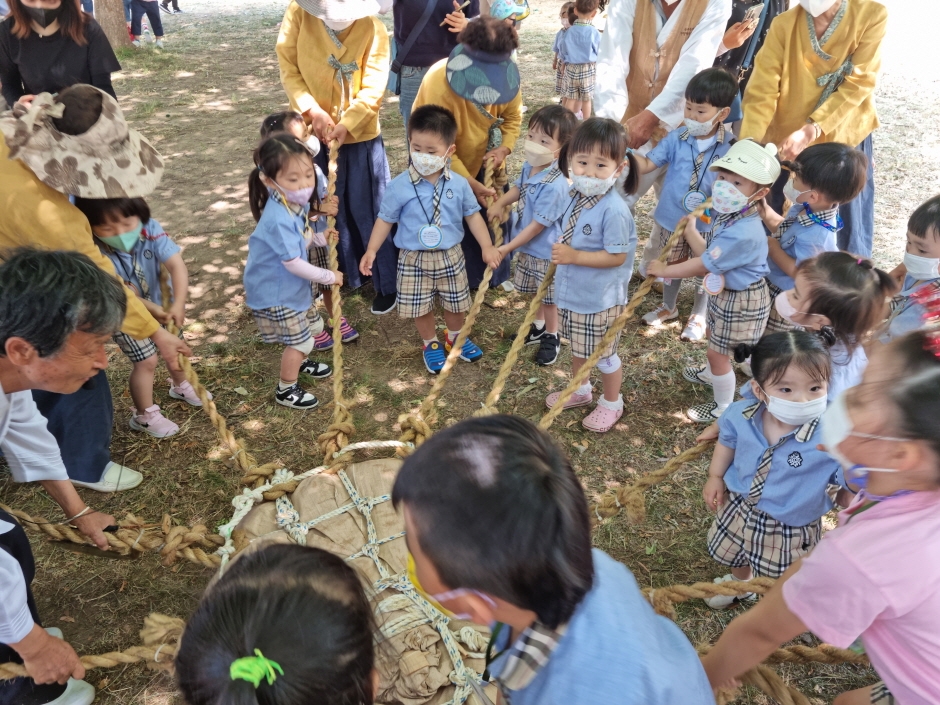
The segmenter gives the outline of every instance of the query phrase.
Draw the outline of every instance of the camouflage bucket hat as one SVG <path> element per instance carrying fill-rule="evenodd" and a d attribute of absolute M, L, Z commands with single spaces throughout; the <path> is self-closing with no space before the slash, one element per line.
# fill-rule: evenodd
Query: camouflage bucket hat
<path fill-rule="evenodd" d="M 84 133 L 77 135 L 62 134 L 55 126 L 53 119 L 62 117 L 66 106 L 56 102 L 50 93 L 38 94 L 27 110 L 20 107 L 0 115 L 0 128 L 9 149 L 9 158 L 19 160 L 45 184 L 64 194 L 93 199 L 145 196 L 153 192 L 159 183 L 164 170 L 163 159 L 150 143 L 136 131 L 128 127 L 118 103 L 112 96 L 102 92 L 102 112 L 96 123 Z"/>

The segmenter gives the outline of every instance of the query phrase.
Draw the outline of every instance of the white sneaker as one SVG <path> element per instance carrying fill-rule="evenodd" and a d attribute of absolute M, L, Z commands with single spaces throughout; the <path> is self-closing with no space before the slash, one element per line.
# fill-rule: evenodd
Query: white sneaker
<path fill-rule="evenodd" d="M 161 39 L 156 39 L 155 42 L 155 47 L 161 49 L 165 48 L 164 41 Z"/>
<path fill-rule="evenodd" d="M 707 327 L 705 317 L 697 315 L 692 315 L 689 319 L 679 338 L 684 341 L 697 342 L 705 339 Z"/>
<path fill-rule="evenodd" d="M 57 698 L 56 698 L 45 705 L 91 705 L 95 698 L 95 688 L 90 684 L 82 680 L 77 680 L 70 678 L 67 683 L 65 691 Z"/>
<path fill-rule="evenodd" d="M 642 321 L 647 325 L 657 327 L 670 320 L 678 318 L 678 309 L 669 310 L 663 303 L 655 309 L 649 312 L 642 317 Z"/>
<path fill-rule="evenodd" d="M 729 608 L 746 601 L 753 601 L 757 598 L 755 594 L 750 592 L 734 596 L 720 595 L 704 599 L 705 603 L 712 609 L 720 610 Z M 714 584 L 720 584 L 728 582 L 736 582 L 737 580 L 733 575 L 729 574 L 713 580 Z"/>
<path fill-rule="evenodd" d="M 73 485 L 104 493 L 108 493 L 132 489 L 140 485 L 144 476 L 139 472 L 111 461 L 110 460 L 99 482 L 91 483 L 72 480 Z"/>

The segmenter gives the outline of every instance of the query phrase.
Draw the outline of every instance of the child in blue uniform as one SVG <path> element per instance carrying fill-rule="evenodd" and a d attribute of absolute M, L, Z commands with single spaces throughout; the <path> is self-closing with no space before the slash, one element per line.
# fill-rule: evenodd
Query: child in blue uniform
<path fill-rule="evenodd" d="M 423 357 L 426 368 L 432 375 L 440 373 L 449 352 L 462 327 L 471 302 L 465 262 L 461 245 L 464 219 L 480 246 L 485 264 L 495 268 L 502 257 L 491 241 L 477 201 L 466 179 L 447 168 L 448 158 L 456 149 L 457 124 L 453 114 L 447 109 L 434 105 L 424 105 L 413 111 L 408 123 L 411 166 L 391 181 L 386 189 L 367 249 L 360 263 L 362 275 L 370 275 L 377 254 L 396 223 L 395 246 L 400 249 L 397 274 L 398 310 L 400 318 L 412 318 L 423 341 Z M 444 347 L 437 339 L 434 305 L 437 300 L 441 302 L 447 327 Z M 478 361 L 484 353 L 467 337 L 461 349 L 460 359 L 466 362 Z"/>
<path fill-rule="evenodd" d="M 739 362 L 750 356 L 754 377 L 750 384 L 756 400 L 747 399 L 733 403 L 719 419 L 719 435 L 702 495 L 708 508 L 718 514 L 708 534 L 708 551 L 717 562 L 731 567 L 731 573 L 714 581 L 718 583 L 762 577 L 779 577 L 793 561 L 809 552 L 822 536 L 821 518 L 833 505 L 826 488 L 836 483 L 840 463 L 816 446 L 821 442 L 819 418 L 826 408 L 830 363 L 829 354 L 819 335 L 804 331 L 768 333 L 755 346 L 741 344 L 734 351 Z M 705 599 L 711 608 L 722 609 L 754 596 L 750 594 L 741 597 L 719 596 Z"/>
<path fill-rule="evenodd" d="M 917 301 L 915 295 L 931 289 L 940 293 L 940 196 L 936 196 L 922 203 L 911 215 L 908 222 L 907 243 L 902 265 L 906 273 L 902 289 L 893 301 L 886 329 L 881 336 L 881 341 L 886 343 L 924 326 L 925 307 Z"/>
<path fill-rule="evenodd" d="M 736 142 L 724 157 L 709 168 L 719 172 L 713 187 L 713 234 L 708 244 L 696 230 L 694 218 L 686 217 L 683 234 L 696 257 L 680 264 L 666 265 L 654 260 L 648 267 L 648 274 L 663 278 L 705 276 L 703 287 L 710 295 L 707 317 L 708 337 L 707 365 L 702 368 L 687 367 L 682 376 L 693 383 L 713 385 L 714 401 L 692 407 L 686 414 L 692 421 L 709 423 L 718 418 L 733 401 L 736 381 L 730 360 L 734 350 L 740 343 L 755 344 L 764 332 L 771 305 L 766 282 L 768 248 L 766 235 L 758 214 L 758 204 L 781 173 L 774 144 L 763 146 L 749 139 Z"/>
<path fill-rule="evenodd" d="M 571 342 L 572 374 L 576 374 L 623 310 L 627 300 L 637 239 L 633 218 L 623 199 L 613 190 L 617 178 L 628 168 L 624 189 L 629 194 L 635 190 L 637 179 L 634 159 L 626 152 L 627 138 L 622 125 L 609 119 L 591 118 L 584 121 L 561 151 L 559 161 L 561 171 L 573 179 L 569 202 L 559 223 L 561 234 L 551 250 L 551 261 L 556 264 L 555 291 L 564 334 Z M 582 422 L 585 429 L 600 433 L 610 430 L 623 414 L 621 359 L 617 354 L 618 334 L 596 366 L 602 377 L 603 393 L 597 406 Z M 593 398 L 591 381 L 587 380 L 565 404 L 565 409 L 592 404 Z M 560 391 L 547 395 L 546 404 L 550 409 L 560 397 Z"/>
<path fill-rule="evenodd" d="M 284 345 L 274 401 L 284 406 L 302 410 L 316 408 L 319 399 L 298 385 L 298 374 L 303 372 L 317 378 L 327 377 L 333 372 L 328 365 L 312 361 L 307 357 L 314 348 L 314 336 L 323 330 L 323 322 L 313 302 L 311 282 L 328 285 L 342 284 L 342 274 L 309 264 L 307 250 L 316 243 L 310 224 L 311 213 L 335 211 L 335 204 L 320 204 L 312 153 L 304 143 L 289 133 L 274 133 L 262 142 L 254 154 L 255 167 L 249 178 L 249 201 L 257 225 L 249 240 L 248 258 L 243 275 L 247 306 L 251 310 L 264 342 Z"/>
<path fill-rule="evenodd" d="M 666 135 L 658 144 L 644 156 L 634 153 L 641 175 L 668 165 L 658 203 L 653 215 L 654 223 L 638 270 L 645 278 L 647 265 L 658 256 L 676 229 L 684 222 L 684 218 L 711 196 L 712 186 L 718 174 L 707 168 L 727 153 L 735 140 L 723 123 L 738 92 L 737 82 L 731 74 L 720 68 L 710 68 L 696 74 L 690 81 L 685 92 L 684 124 Z M 664 284 L 662 304 L 641 318 L 646 325 L 658 326 L 678 317 L 677 302 L 682 280 L 674 277 Z M 691 315 L 681 336 L 683 340 L 697 341 L 704 338 L 707 295 L 698 285 Z M 691 251 L 684 238 L 680 238 L 668 256 L 667 264 L 681 263 L 691 258 Z"/>
<path fill-rule="evenodd" d="M 591 24 L 599 8 L 599 0 L 575 0 L 574 6 L 569 12 L 569 21 L 571 25 L 565 32 L 561 45 L 561 52 L 565 62 L 565 74 L 563 83 L 562 104 L 581 118 L 585 119 L 591 116 L 592 105 L 596 76 L 596 64 L 600 42 L 600 32 Z"/>
<path fill-rule="evenodd" d="M 565 62 L 563 51 L 563 39 L 566 31 L 571 25 L 569 18 L 569 13 L 574 6 L 574 2 L 566 2 L 561 6 L 560 15 L 561 28 L 556 34 L 553 46 L 553 63 L 552 67 L 555 72 L 555 94 L 562 97 L 564 89 Z"/>
<path fill-rule="evenodd" d="M 151 314 L 164 325 L 171 320 L 181 329 L 185 321 L 185 307 L 188 291 L 188 273 L 179 248 L 151 215 L 150 209 L 144 198 L 87 199 L 77 197 L 75 205 L 88 219 L 100 251 L 111 260 L 119 277 L 137 294 Z M 121 332 L 114 334 L 114 340 L 133 365 L 129 380 L 129 389 L 134 406 L 129 424 L 131 428 L 158 438 L 171 436 L 179 432 L 179 425 L 164 417 L 154 399 L 153 390 L 155 373 L 158 362 L 157 348 L 151 339 L 136 340 Z M 198 407 L 202 402 L 182 371 L 170 371 L 170 397 Z M 169 274 L 173 299 L 168 311 L 164 311 L 160 282 L 161 266 L 165 266 Z"/>
<path fill-rule="evenodd" d="M 865 186 L 867 178 L 867 159 L 862 152 L 841 143 L 825 143 L 810 146 L 798 155 L 794 161 L 781 163 L 794 174 L 784 187 L 784 193 L 793 204 L 785 219 L 764 203 L 761 208 L 761 218 L 771 235 L 769 239 L 768 282 L 771 298 L 775 299 L 780 292 L 793 288 L 793 279 L 797 267 L 802 261 L 824 252 L 838 251 L 837 234 L 841 226 L 839 207 L 855 198 Z M 790 327 L 773 308 L 768 323 L 767 331 L 786 330 Z"/>
<path fill-rule="evenodd" d="M 502 216 L 506 206 L 517 202 L 518 216 L 515 220 L 509 240 L 498 248 L 503 257 L 518 249 L 513 282 L 516 290 L 522 293 L 536 293 L 550 264 L 552 246 L 560 234 L 559 221 L 570 201 L 568 180 L 558 168 L 557 157 L 577 126 L 577 120 L 568 108 L 552 105 L 539 109 L 530 118 L 524 152 L 526 160 L 516 183 L 487 210 L 488 221 Z M 542 366 L 554 364 L 559 354 L 558 312 L 552 283 L 544 298 L 537 318 L 531 325 L 524 344 L 539 346 L 534 361 Z"/>

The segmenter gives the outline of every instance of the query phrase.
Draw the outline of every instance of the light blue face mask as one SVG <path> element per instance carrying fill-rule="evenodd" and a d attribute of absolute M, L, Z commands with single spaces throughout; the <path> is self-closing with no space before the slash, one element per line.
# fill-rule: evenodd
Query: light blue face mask
<path fill-rule="evenodd" d="M 98 237 L 102 242 L 115 249 L 128 253 L 132 251 L 141 237 L 143 226 L 142 221 L 137 227 L 130 231 L 115 236 L 105 237 Z"/>

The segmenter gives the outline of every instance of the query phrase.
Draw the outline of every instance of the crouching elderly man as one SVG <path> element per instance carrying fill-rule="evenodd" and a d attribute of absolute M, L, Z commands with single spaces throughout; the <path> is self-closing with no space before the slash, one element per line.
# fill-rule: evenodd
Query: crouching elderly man
<path fill-rule="evenodd" d="M 101 548 L 109 547 L 103 529 L 115 523 L 113 517 L 87 506 L 69 480 L 57 445 L 29 390 L 37 389 L 70 395 L 108 366 L 104 345 L 120 327 L 125 314 L 126 298 L 120 282 L 100 269 L 87 256 L 73 252 L 25 250 L 10 252 L 0 267 L 0 446 L 16 482 L 39 482 L 62 508 L 64 522 L 70 523 Z M 30 677 L 0 681 L 0 703 L 28 703 L 32 705 L 88 705 L 94 700 L 94 688 L 82 680 L 85 671 L 71 645 L 42 628 L 30 588 L 34 573 L 34 559 L 25 533 L 12 515 L 0 511 L 0 663 L 22 663 Z"/>

